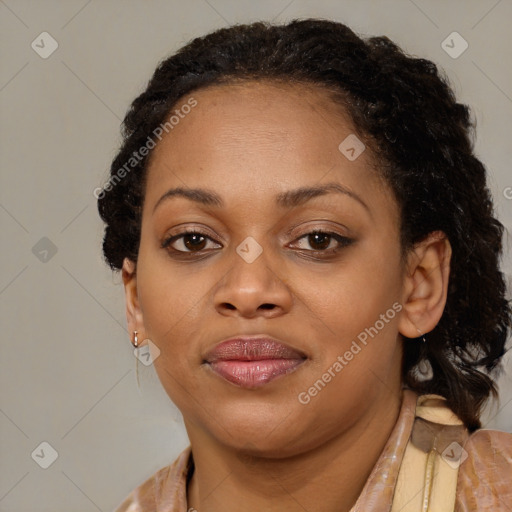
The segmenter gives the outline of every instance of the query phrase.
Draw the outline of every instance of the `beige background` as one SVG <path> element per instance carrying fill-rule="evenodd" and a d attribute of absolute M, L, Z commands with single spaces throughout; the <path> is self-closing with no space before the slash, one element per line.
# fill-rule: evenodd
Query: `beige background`
<path fill-rule="evenodd" d="M 140 390 L 136 381 L 136 363 L 125 326 L 124 299 L 120 276 L 112 275 L 100 257 L 102 228 L 92 191 L 103 182 L 119 140 L 119 125 L 130 102 L 141 91 L 159 61 L 193 37 L 234 22 L 248 22 L 260 19 L 282 21 L 298 17 L 320 16 L 345 22 L 364 35 L 388 35 L 410 53 L 432 59 L 447 72 L 460 99 L 472 106 L 478 123 L 477 153 L 487 165 L 500 219 L 510 231 L 512 224 L 511 126 L 512 112 L 510 19 L 512 12 L 511 0 L 396 0 L 392 1 L 276 0 L 193 0 L 181 1 L 89 0 L 54 1 L 0 0 L 1 67 L 0 72 L 1 123 L 0 128 L 2 174 L 0 212 L 3 244 L 0 285 L 2 331 L 0 393 L 0 511 L 80 512 L 113 510 L 130 490 L 162 466 L 170 463 L 188 443 L 179 414 L 160 387 L 152 367 L 139 364 Z M 485 417 L 485 427 L 512 431 L 512 396 L 511 363 L 508 357 L 508 375 L 501 379 L 501 401 Z M 444 51 L 440 43 L 456 30 L 470 45 L 456 60 Z M 58 457 L 48 469 L 42 469 L 30 455 L 44 440 L 58 452 Z M 45 30 L 59 43 L 56 51 L 44 60 L 30 45 Z M 510 248 L 503 268 L 511 275 Z M 50 448 L 35 450 L 48 462 Z"/>

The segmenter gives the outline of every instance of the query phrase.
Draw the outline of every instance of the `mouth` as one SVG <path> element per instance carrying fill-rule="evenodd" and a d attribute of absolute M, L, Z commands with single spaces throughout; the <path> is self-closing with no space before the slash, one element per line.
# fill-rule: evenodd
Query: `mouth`
<path fill-rule="evenodd" d="M 203 362 L 215 373 L 227 381 L 244 388 L 253 389 L 261 387 L 279 377 L 291 373 L 304 363 L 307 358 L 304 354 L 273 338 L 267 337 L 238 337 L 223 341 L 206 354 Z"/>

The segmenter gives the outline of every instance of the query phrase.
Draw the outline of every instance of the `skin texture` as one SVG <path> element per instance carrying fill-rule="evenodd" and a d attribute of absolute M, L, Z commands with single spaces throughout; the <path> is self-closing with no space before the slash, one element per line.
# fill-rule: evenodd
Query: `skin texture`
<path fill-rule="evenodd" d="M 399 210 L 391 192 L 377 175 L 369 148 L 351 162 L 338 149 L 338 144 L 354 131 L 349 119 L 324 91 L 313 87 L 260 82 L 209 87 L 193 93 L 198 105 L 167 134 L 154 150 L 148 169 L 137 267 L 126 258 L 123 267 L 128 328 L 139 332 L 139 339 L 150 340 L 162 351 L 154 363 L 163 387 L 183 414 L 197 467 L 188 490 L 189 506 L 201 511 L 303 510 L 348 511 L 355 502 L 396 421 L 400 405 L 402 342 L 401 335 L 412 338 L 432 330 L 440 319 L 446 300 L 451 248 L 443 233 L 434 233 L 402 258 L 399 241 Z M 205 353 L 221 341 L 236 335 L 270 334 L 308 357 L 296 370 L 257 389 L 244 389 L 221 378 L 202 362 Z M 298 401 L 298 394 L 308 390 L 350 347 L 358 334 L 374 324 L 396 302 L 403 307 L 306 406 Z M 288 190 L 336 182 L 358 196 L 367 206 L 346 194 L 327 193 L 291 208 L 276 205 L 275 196 Z M 163 240 L 185 228 L 195 228 L 210 238 L 201 246 L 201 257 L 160 247 Z M 224 206 L 204 205 L 180 196 L 165 200 L 153 211 L 160 197 L 173 187 L 205 188 L 221 196 Z M 235 250 L 250 235 L 264 250 L 259 257 L 249 264 Z M 341 248 L 334 238 L 319 242 L 306 235 L 316 228 L 353 239 L 352 243 Z M 177 250 L 191 251 L 182 237 L 171 245 Z"/>

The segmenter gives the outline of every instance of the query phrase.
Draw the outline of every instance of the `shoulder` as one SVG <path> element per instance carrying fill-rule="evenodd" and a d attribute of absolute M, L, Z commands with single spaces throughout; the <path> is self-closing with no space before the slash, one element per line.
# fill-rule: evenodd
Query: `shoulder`
<path fill-rule="evenodd" d="M 440 451 L 440 456 L 446 464 L 437 469 L 444 475 L 442 485 L 449 476 L 446 465 L 456 472 L 453 483 L 456 487 L 454 512 L 471 512 L 483 510 L 497 512 L 510 512 L 512 508 L 512 434 L 496 430 L 482 429 L 469 433 L 463 423 L 448 406 L 445 398 L 438 395 L 422 395 L 418 397 L 416 408 L 416 416 L 428 422 L 428 426 L 423 433 L 429 449 L 435 436 Z M 432 428 L 436 423 L 438 428 Z"/>
<path fill-rule="evenodd" d="M 171 464 L 160 469 L 149 478 L 131 492 L 119 506 L 115 510 L 115 512 L 155 512 L 159 510 L 173 511 L 182 509 L 179 507 L 186 507 L 186 478 L 190 466 L 191 456 L 191 450 L 190 446 L 181 452 L 175 461 Z"/>
<path fill-rule="evenodd" d="M 496 512 L 510 510 L 512 502 L 512 434 L 495 430 L 480 429 L 469 435 L 464 445 L 460 460 L 457 490 L 457 506 L 455 510 L 459 512 L 477 510 L 492 510 Z"/>

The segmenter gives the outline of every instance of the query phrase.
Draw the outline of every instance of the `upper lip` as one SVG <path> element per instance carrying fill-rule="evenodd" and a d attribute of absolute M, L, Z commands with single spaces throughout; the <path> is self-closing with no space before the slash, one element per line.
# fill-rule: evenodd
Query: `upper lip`
<path fill-rule="evenodd" d="M 273 337 L 266 335 L 260 335 L 242 336 L 237 336 L 221 341 L 205 354 L 204 361 L 209 363 L 221 360 L 227 361 L 228 360 L 250 361 L 274 359 L 305 359 L 306 357 L 302 352 Z"/>

